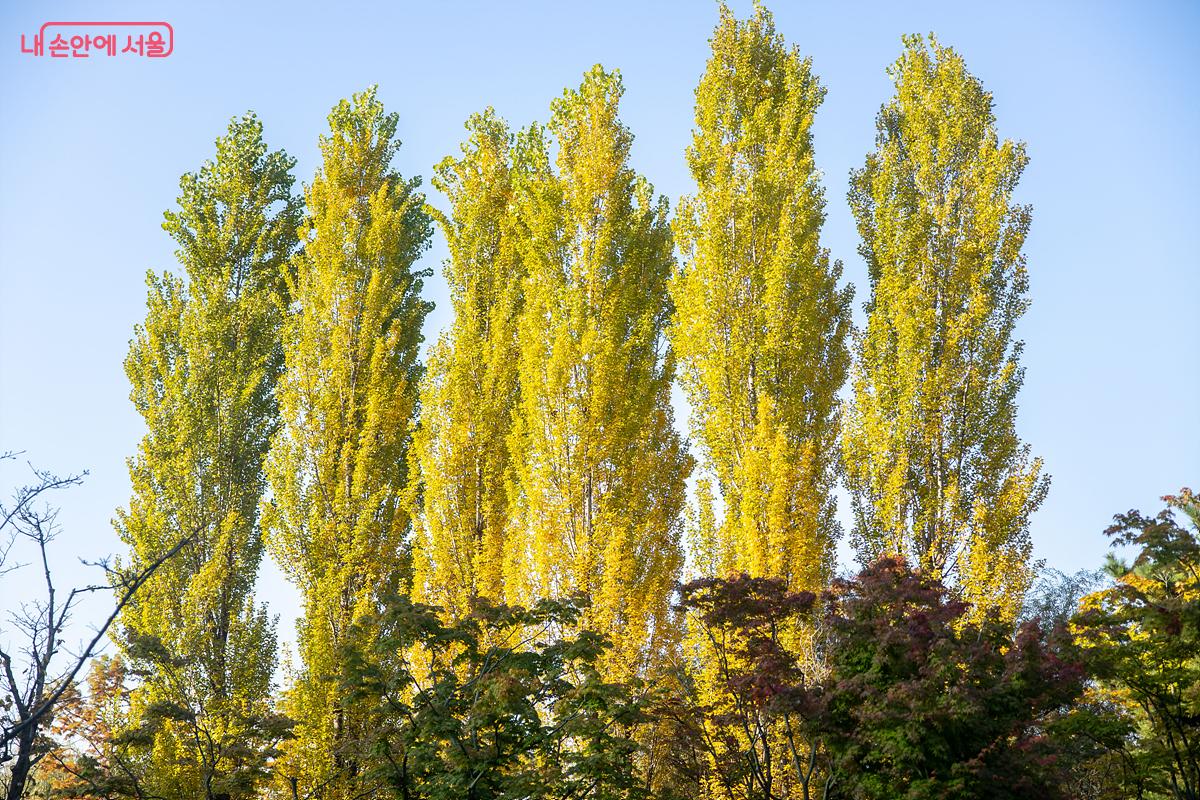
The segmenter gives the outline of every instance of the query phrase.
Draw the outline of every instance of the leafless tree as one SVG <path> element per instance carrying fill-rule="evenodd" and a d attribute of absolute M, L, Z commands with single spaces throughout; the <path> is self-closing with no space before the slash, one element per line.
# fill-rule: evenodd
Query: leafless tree
<path fill-rule="evenodd" d="M 0 763 L 8 774 L 0 778 L 7 800 L 17 800 L 24 795 L 30 774 L 48 748 L 44 732 L 50 723 L 56 706 L 100 646 L 115 618 L 159 567 L 190 543 L 195 534 L 187 535 L 153 561 L 138 570 L 120 569 L 107 561 L 91 562 L 105 573 L 105 582 L 70 589 L 63 598 L 55 586 L 48 548 L 57 534 L 57 510 L 44 502 L 44 494 L 80 484 L 85 473 L 63 477 L 31 467 L 34 481 L 17 489 L 9 505 L 0 504 L 0 577 L 25 566 L 41 570 L 45 592 L 36 598 L 27 598 L 9 612 L 8 626 L 0 623 Z M 108 616 L 92 630 L 91 638 L 71 649 L 66 641 L 67 627 L 78 602 L 91 593 L 113 591 L 116 600 Z M 14 562 L 13 555 L 27 550 L 34 555 L 29 563 Z M 17 453 L 0 453 L 0 461 L 15 459 Z M 20 643 L 10 647 L 10 638 Z"/>

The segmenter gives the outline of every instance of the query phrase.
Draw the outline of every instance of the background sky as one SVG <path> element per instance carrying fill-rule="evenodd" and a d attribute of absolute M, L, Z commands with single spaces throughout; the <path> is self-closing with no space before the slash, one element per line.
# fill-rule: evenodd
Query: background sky
<path fill-rule="evenodd" d="M 428 178 L 434 163 L 457 150 L 466 116 L 491 104 L 515 127 L 548 118 L 548 103 L 595 62 L 621 69 L 627 87 L 621 115 L 634 134 L 633 164 L 673 201 L 693 189 L 683 155 L 691 136 L 693 90 L 706 62 L 716 3 L 598 2 L 360 3 L 0 2 L 0 450 L 22 450 L 35 465 L 61 472 L 90 471 L 85 484 L 60 495 L 62 532 L 53 554 L 64 586 L 100 577 L 77 563 L 122 551 L 109 521 L 130 492 L 125 463 L 143 433 L 121 366 L 134 325 L 144 316 L 145 272 L 173 267 L 173 245 L 159 225 L 178 194 L 178 176 L 201 166 L 231 117 L 253 109 L 264 122 L 267 142 L 296 156 L 298 183 L 312 178 L 329 109 L 341 98 L 377 82 L 385 105 L 400 114 L 398 169 Z M 857 288 L 856 324 L 869 287 L 846 197 L 848 174 L 873 146 L 875 114 L 892 90 L 884 69 L 899 55 L 901 34 L 932 31 L 963 54 L 971 71 L 993 92 L 1001 136 L 1026 141 L 1031 160 L 1016 195 L 1035 209 L 1027 250 L 1033 304 L 1017 332 L 1026 344 L 1018 430 L 1053 477 L 1050 495 L 1032 523 L 1037 557 L 1066 572 L 1100 565 L 1107 545 L 1102 532 L 1114 513 L 1134 507 L 1157 512 L 1160 496 L 1189 484 L 1200 489 L 1200 148 L 1200 2 L 825 2 L 771 2 L 779 32 L 809 57 L 828 92 L 813 129 L 829 205 L 823 240 Z M 37 59 L 20 53 L 20 34 L 33 35 L 45 20 L 167 20 L 177 33 L 170 58 Z M 299 608 L 295 593 L 267 562 L 259 591 L 281 617 L 280 634 L 289 639 Z M 448 298 L 439 268 L 446 251 L 439 234 L 422 264 L 438 272 L 425 289 L 438 306 L 427 322 L 427 342 L 448 324 Z M 0 577 L 0 608 L 11 609 L 39 588 L 37 571 L 28 568 Z M 26 480 L 27 466 L 0 465 L 0 493 Z M 87 622 L 102 609 L 94 603 L 80 617 Z M 741 0 L 732 4 L 741 17 L 751 8 Z"/>

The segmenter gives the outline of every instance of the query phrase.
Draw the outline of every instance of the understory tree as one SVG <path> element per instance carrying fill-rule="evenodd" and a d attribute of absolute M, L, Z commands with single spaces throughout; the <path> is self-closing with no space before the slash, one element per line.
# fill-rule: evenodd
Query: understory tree
<path fill-rule="evenodd" d="M 682 765 L 703 796 L 746 800 L 821 799 L 1075 798 L 1112 796 L 1078 792 L 1077 770 L 1096 768 L 1095 758 L 1122 728 L 1105 707 L 1078 708 L 1087 677 L 1079 654 L 1063 626 L 1048 630 L 1032 621 L 1017 627 L 993 613 L 979 619 L 943 585 L 894 558 L 884 558 L 850 578 L 837 579 L 824 597 L 789 591 L 781 579 L 750 578 L 700 579 L 681 588 L 681 608 L 707 639 L 718 666 L 716 687 L 702 695 L 686 684 L 663 713 L 673 721 L 677 751 L 692 747 L 708 756 Z M 800 653 L 784 634 L 798 617 L 811 623 L 827 671 L 817 679 L 801 670 Z"/>
<path fill-rule="evenodd" d="M 50 493 L 80 484 L 83 475 L 59 475 L 31 467 L 33 481 L 16 489 L 10 502 L 0 502 L 0 578 L 20 569 L 35 568 L 40 576 L 19 596 L 5 594 L 4 618 L 0 622 L 0 794 L 8 800 L 21 800 L 54 788 L 46 763 L 62 747 L 54 735 L 58 716 L 69 712 L 76 694 L 77 679 L 98 654 L 112 625 L 157 572 L 193 542 L 195 535 L 184 535 L 152 561 L 139 566 L 115 565 L 106 558 L 90 564 L 103 570 L 105 580 L 64 591 L 53 545 L 59 534 L 58 510 L 47 502 Z M 114 604 L 77 644 L 70 641 L 83 602 L 88 596 L 115 591 Z M 0 451 L 0 464 L 16 458 L 18 453 Z"/>
<path fill-rule="evenodd" d="M 936 798 L 1067 798 L 1059 741 L 1051 733 L 1082 692 L 1085 673 L 1062 630 L 1047 632 L 1032 621 L 1017 628 L 996 613 L 976 614 L 935 578 L 911 569 L 898 558 L 883 558 L 852 579 L 834 581 L 824 623 L 828 669 L 821 695 L 820 729 L 840 795 L 861 800 L 932 800 Z"/>
<path fill-rule="evenodd" d="M 541 601 L 530 609 L 481 601 L 454 622 L 444 623 L 444 610 L 397 596 L 388 599 L 377 619 L 360 619 L 361 635 L 351 638 L 357 645 L 344 653 L 347 666 L 342 691 L 368 709 L 369 759 L 362 764 L 393 797 L 414 800 L 572 800 L 579 798 L 631 800 L 648 796 L 634 765 L 635 731 L 646 722 L 640 682 L 614 682 L 604 679 L 600 661 L 611 642 L 591 630 L 556 636 L 555 631 L 576 628 L 586 604 L 580 597 Z"/>
<path fill-rule="evenodd" d="M 820 683 L 807 673 L 805 656 L 791 634 L 798 624 L 812 625 L 818 597 L 811 591 L 790 592 L 783 578 L 753 578 L 744 574 L 730 578 L 702 578 L 682 586 L 680 605 L 690 630 L 704 642 L 703 682 L 684 672 L 681 713 L 673 715 L 676 737 L 681 742 L 691 740 L 702 756 L 692 775 L 707 797 L 817 800 L 832 797 L 833 777 L 816 731 L 820 702 Z"/>
<path fill-rule="evenodd" d="M 1191 491 L 1183 488 L 1178 495 L 1164 497 L 1168 507 L 1153 517 L 1135 511 L 1119 514 L 1107 532 L 1116 548 L 1136 551 L 1131 561 L 1110 554 L 1107 569 L 1115 584 L 1086 597 L 1072 625 L 1092 673 L 1099 679 L 1098 693 L 1129 726 L 1119 748 L 1126 797 L 1163 797 L 1185 800 L 1200 798 L 1200 503 Z"/>

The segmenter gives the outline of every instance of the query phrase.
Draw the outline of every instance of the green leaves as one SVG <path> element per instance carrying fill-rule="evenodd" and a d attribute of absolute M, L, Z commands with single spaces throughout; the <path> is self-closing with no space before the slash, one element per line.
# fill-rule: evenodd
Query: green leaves
<path fill-rule="evenodd" d="M 299 202 L 291 193 L 293 160 L 281 151 L 269 151 L 255 116 L 233 120 L 226 135 L 217 140 L 215 159 L 182 178 L 178 209 L 165 214 L 164 228 L 176 242 L 183 275 L 148 275 L 147 320 L 136 330 L 125 365 L 133 402 L 147 424 L 147 433 L 129 467 L 134 494 L 127 510 L 118 511 L 116 526 L 135 564 L 147 564 L 197 529 L 196 541 L 162 566 L 121 615 L 122 645 L 144 682 L 134 691 L 135 726 L 153 720 L 150 758 L 140 779 L 162 797 L 195 797 L 226 778 L 230 748 L 253 748 L 237 760 L 261 771 L 272 745 L 251 735 L 255 719 L 268 711 L 275 658 L 274 622 L 255 604 L 252 592 L 263 550 L 257 510 L 265 484 L 262 465 L 277 419 L 275 385 L 284 363 L 278 335 L 287 304 L 283 266 L 295 249 Z M 156 714 L 162 708 L 178 709 L 178 713 Z"/>
<path fill-rule="evenodd" d="M 394 595 L 386 600 L 379 615 L 361 620 L 355 644 L 344 652 L 343 692 L 371 705 L 367 769 L 398 797 L 440 800 L 595 797 L 628 798 L 644 796 L 630 758 L 638 747 L 627 733 L 643 722 L 635 684 L 607 683 L 600 676 L 599 661 L 611 643 L 594 633 L 562 634 L 576 625 L 587 605 L 581 597 L 543 601 L 528 609 L 480 601 L 453 623 L 443 623 L 443 610 Z"/>
<path fill-rule="evenodd" d="M 1135 511 L 1117 515 L 1108 531 L 1114 546 L 1139 548 L 1132 564 L 1110 558 L 1110 569 L 1115 585 L 1085 597 L 1072 629 L 1104 691 L 1119 713 L 1136 727 L 1124 743 L 1127 785 L 1144 784 L 1171 797 L 1188 798 L 1200 792 L 1200 661 L 1200 505 L 1192 491 L 1183 488 L 1177 496 L 1164 497 L 1168 507 L 1152 518 Z M 1175 515 L 1181 511 L 1191 527 L 1180 525 Z"/>

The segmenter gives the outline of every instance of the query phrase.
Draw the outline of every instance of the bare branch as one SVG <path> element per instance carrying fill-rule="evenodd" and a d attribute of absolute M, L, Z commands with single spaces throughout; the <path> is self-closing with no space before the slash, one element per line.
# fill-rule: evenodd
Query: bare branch
<path fill-rule="evenodd" d="M 0 748 L 4 747 L 30 726 L 37 725 L 39 720 L 51 711 L 66 690 L 72 685 L 85 663 L 89 661 L 113 622 L 138 591 L 160 567 L 194 540 L 199 531 L 193 531 L 149 564 L 129 581 L 111 612 L 102 624 L 95 630 L 95 634 L 75 660 L 70 670 L 55 681 L 56 688 L 30 709 L 17 724 L 0 734 Z"/>

